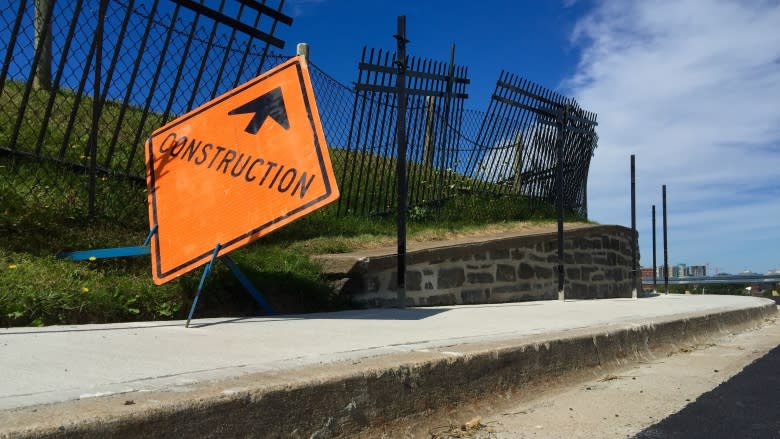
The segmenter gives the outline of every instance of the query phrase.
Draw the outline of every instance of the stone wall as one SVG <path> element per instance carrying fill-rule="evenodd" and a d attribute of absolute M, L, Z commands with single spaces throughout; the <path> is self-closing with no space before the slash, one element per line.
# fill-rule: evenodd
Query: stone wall
<path fill-rule="evenodd" d="M 422 306 L 510 302 L 557 299 L 557 233 L 548 233 L 527 236 L 511 236 L 488 240 L 426 248 L 409 252 L 406 279 L 407 306 Z M 565 232 L 565 286 L 566 298 L 581 299 L 631 297 L 631 229 L 618 226 L 591 226 Z M 355 255 L 329 255 L 320 257 L 328 277 L 333 280 L 343 294 L 348 294 L 356 305 L 371 307 L 396 306 L 396 254 Z"/>

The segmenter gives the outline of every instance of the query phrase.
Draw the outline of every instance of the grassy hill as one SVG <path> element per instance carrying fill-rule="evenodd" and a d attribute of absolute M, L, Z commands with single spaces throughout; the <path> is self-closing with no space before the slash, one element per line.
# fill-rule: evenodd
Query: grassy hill
<path fill-rule="evenodd" d="M 0 99 L 0 237 L 0 326 L 47 325 L 184 318 L 194 295 L 201 271 L 196 271 L 159 287 L 152 284 L 148 256 L 78 263 L 54 258 L 61 250 L 140 245 L 148 232 L 145 185 L 102 172 L 97 185 L 98 214 L 91 218 L 87 211 L 87 174 L 83 169 L 54 162 L 58 160 L 85 164 L 92 101 L 86 97 L 77 103 L 72 92 L 60 91 L 49 101 L 49 93 L 33 92 L 18 133 L 14 134 L 21 85 L 8 82 Z M 345 252 L 390 240 L 396 235 L 393 215 L 365 217 L 346 212 L 337 217 L 335 203 L 231 254 L 236 261 L 275 308 L 282 313 L 323 311 L 349 307 L 349 299 L 335 294 L 321 276 L 319 267 L 308 258 L 312 254 Z M 496 197 L 467 191 L 472 182 L 458 176 L 450 176 L 449 198 L 440 204 L 416 206 L 410 209 L 409 239 L 446 238 L 447 234 L 514 221 L 547 221 L 555 216 L 551 206 L 529 206 L 528 200 L 512 197 Z M 196 317 L 257 315 L 263 313 L 223 265 L 218 264 L 206 284 Z M 121 128 L 114 157 L 128 157 L 128 143 L 135 136 L 132 121 L 141 122 L 140 111 L 108 102 L 104 108 L 98 135 L 100 145 L 111 145 L 115 121 L 121 116 L 129 125 Z M 347 164 L 359 159 L 372 182 L 391 184 L 396 161 L 388 157 L 347 155 L 341 148 L 330 150 L 340 181 L 351 177 Z M 378 195 L 380 184 L 341 192 L 353 206 Z M 143 151 L 134 155 L 130 168 L 142 176 Z M 164 119 L 159 114 L 148 115 L 143 129 L 148 131 Z M 113 167 L 106 148 L 99 148 L 98 162 Z M 419 169 L 409 173 L 419 179 L 431 174 L 419 164 Z M 75 120 L 70 135 L 65 135 L 73 113 Z M 43 116 L 51 111 L 50 121 L 43 130 Z M 8 144 L 15 136 L 17 145 Z M 65 152 L 60 154 L 67 136 Z"/>

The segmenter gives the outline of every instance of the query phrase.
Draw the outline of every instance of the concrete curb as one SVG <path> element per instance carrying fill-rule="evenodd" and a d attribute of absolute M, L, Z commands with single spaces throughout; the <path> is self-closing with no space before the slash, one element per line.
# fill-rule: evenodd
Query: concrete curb
<path fill-rule="evenodd" d="M 664 356 L 685 346 L 704 343 L 715 337 L 757 326 L 778 312 L 773 301 L 759 306 L 709 313 L 681 315 L 630 324 L 611 325 L 517 339 L 454 346 L 422 352 L 410 352 L 282 372 L 255 374 L 237 378 L 231 391 L 225 391 L 225 383 L 204 385 L 190 392 L 138 393 L 114 396 L 12 410 L 0 416 L 0 438 L 208 437 L 291 437 L 310 438 L 349 437 L 398 419 L 493 396 L 528 392 L 567 377 L 604 372 L 628 362 Z"/>

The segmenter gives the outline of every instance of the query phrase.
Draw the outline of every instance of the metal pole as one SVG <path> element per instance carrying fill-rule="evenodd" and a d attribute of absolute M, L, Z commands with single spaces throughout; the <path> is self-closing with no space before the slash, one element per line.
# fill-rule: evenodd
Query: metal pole
<path fill-rule="evenodd" d="M 99 127 L 101 94 L 100 90 L 101 82 L 102 41 L 103 37 L 104 22 L 107 6 L 107 0 L 100 0 L 96 33 L 96 49 L 94 79 L 94 93 L 92 107 L 93 111 L 92 118 L 92 125 L 90 134 L 89 173 L 89 186 L 88 190 L 89 194 L 88 209 L 90 218 L 94 220 L 96 213 L 95 199 L 96 185 L 97 136 Z"/>
<path fill-rule="evenodd" d="M 451 44 L 448 70 L 447 83 L 445 91 L 443 118 L 441 125 L 441 145 L 439 151 L 440 163 L 438 181 L 436 187 L 437 192 L 436 197 L 438 201 L 444 199 L 444 188 L 447 175 L 446 170 L 448 166 L 448 160 L 449 156 L 448 149 L 449 132 L 453 127 L 450 126 L 450 112 L 453 88 L 454 84 L 455 67 L 454 63 L 455 57 L 455 44 Z"/>
<path fill-rule="evenodd" d="M 35 0 L 34 4 L 35 14 L 35 41 L 36 47 L 40 47 L 40 56 L 37 63 L 33 84 L 36 89 L 40 89 L 48 91 L 52 89 L 52 77 L 51 73 L 52 59 L 52 32 L 54 16 L 51 12 L 53 6 L 54 0 Z"/>
<path fill-rule="evenodd" d="M 558 299 L 562 301 L 565 300 L 564 283 L 564 244 L 563 229 L 564 217 L 563 194 L 563 149 L 568 112 L 568 104 L 561 109 L 558 118 L 558 134 L 556 152 L 556 196 L 558 239 Z"/>
<path fill-rule="evenodd" d="M 653 264 L 653 292 L 656 293 L 657 291 L 657 274 L 656 251 L 656 206 L 652 204 L 652 230 Z"/>
<path fill-rule="evenodd" d="M 666 185 L 662 185 L 662 200 L 663 222 L 663 235 L 664 257 L 664 273 L 665 293 L 668 294 L 669 293 L 668 272 L 669 274 L 668 255 L 668 246 L 667 223 L 667 213 L 666 190 Z"/>
<path fill-rule="evenodd" d="M 406 236 L 407 214 L 407 200 L 408 184 L 406 174 L 406 151 L 407 147 L 406 130 L 406 98 L 405 81 L 406 59 L 406 16 L 397 16 L 397 23 L 397 57 L 396 61 L 397 65 L 396 89 L 397 93 L 397 115 L 396 126 L 397 148 L 398 153 L 396 170 L 398 199 L 397 212 L 397 285 L 398 289 L 397 298 L 397 306 L 403 309 L 406 305 L 405 274 L 406 268 Z"/>
<path fill-rule="evenodd" d="M 637 251 L 638 239 L 636 225 L 636 199 L 635 186 L 636 188 L 635 179 L 635 155 L 632 153 L 630 163 L 631 161 L 631 213 L 632 235 L 632 294 L 632 298 L 636 299 L 638 296 L 637 256 Z"/>
<path fill-rule="evenodd" d="M 306 43 L 298 43 L 296 47 L 296 51 L 297 55 L 302 57 L 308 64 L 309 60 L 309 45 Z"/>

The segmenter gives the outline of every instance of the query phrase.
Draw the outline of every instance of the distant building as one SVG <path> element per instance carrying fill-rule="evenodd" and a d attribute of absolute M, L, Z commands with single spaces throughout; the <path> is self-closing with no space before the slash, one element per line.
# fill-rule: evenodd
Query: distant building
<path fill-rule="evenodd" d="M 682 277 L 686 277 L 687 275 L 687 265 L 685 264 L 679 264 L 673 267 L 673 273 L 672 277 L 676 277 L 677 278 Z"/>
<path fill-rule="evenodd" d="M 666 272 L 669 278 L 670 277 L 675 277 L 674 272 L 674 267 L 670 266 L 671 267 L 667 267 L 663 265 L 659 266 L 657 266 L 657 277 L 662 278 L 664 278 L 664 273 Z"/>
<path fill-rule="evenodd" d="M 687 271 L 687 275 L 693 277 L 705 277 L 707 276 L 706 267 L 705 265 L 692 265 L 688 267 Z"/>
<path fill-rule="evenodd" d="M 667 268 L 662 265 L 656 267 L 656 276 L 660 278 L 664 278 L 664 270 L 668 271 L 668 277 L 672 278 L 695 277 L 707 277 L 707 269 L 705 265 L 694 265 L 688 266 L 687 264 L 681 263 Z M 642 277 L 648 277 L 652 276 L 652 269 L 649 269 L 649 275 Z"/>

